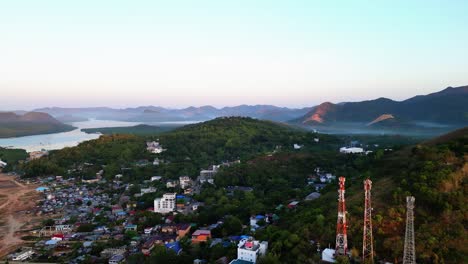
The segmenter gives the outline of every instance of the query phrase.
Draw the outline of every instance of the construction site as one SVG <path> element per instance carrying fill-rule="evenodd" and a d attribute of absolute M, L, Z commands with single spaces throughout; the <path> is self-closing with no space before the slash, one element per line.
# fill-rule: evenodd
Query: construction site
<path fill-rule="evenodd" d="M 330 263 L 334 263 L 339 258 L 350 258 L 351 256 L 348 245 L 347 229 L 348 227 L 346 206 L 345 193 L 345 177 L 339 177 L 338 202 L 337 218 L 336 231 L 336 243 L 334 249 L 330 248 L 323 250 L 322 255 L 322 261 Z M 363 227 L 361 263 L 370 264 L 374 264 L 374 244 L 372 232 L 372 210 L 373 212 L 371 191 L 372 187 L 372 182 L 369 178 L 363 181 L 364 195 L 364 204 Z M 416 262 L 414 231 L 414 214 L 415 198 L 412 196 L 407 196 L 406 199 L 407 204 L 405 236 L 404 245 L 403 260 L 402 264 L 415 264 Z"/>
<path fill-rule="evenodd" d="M 23 231 L 27 230 L 41 222 L 41 217 L 32 215 L 29 211 L 34 208 L 39 197 L 34 185 L 27 185 L 18 181 L 12 176 L 0 173 L 0 247 L 0 258 L 24 244 L 24 241 L 20 237 L 27 235 L 27 231 L 23 233 Z"/>

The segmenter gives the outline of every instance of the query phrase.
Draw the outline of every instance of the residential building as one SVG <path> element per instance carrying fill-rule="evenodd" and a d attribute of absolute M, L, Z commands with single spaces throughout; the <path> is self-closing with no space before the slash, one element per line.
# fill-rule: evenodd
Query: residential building
<path fill-rule="evenodd" d="M 141 192 L 142 196 L 144 194 L 153 193 L 154 193 L 158 190 L 154 187 L 150 187 L 148 188 L 141 188 Z"/>
<path fill-rule="evenodd" d="M 166 188 L 174 188 L 178 186 L 179 184 L 179 182 L 177 181 L 167 181 L 166 186 Z"/>
<path fill-rule="evenodd" d="M 35 252 L 30 248 L 25 248 L 24 250 L 19 253 L 15 254 L 12 258 L 13 261 L 22 261 L 26 260 L 30 258 L 34 255 Z"/>
<path fill-rule="evenodd" d="M 5 168 L 7 165 L 8 164 L 0 159 L 0 169 L 3 168 Z"/>
<path fill-rule="evenodd" d="M 335 257 L 335 250 L 330 248 L 327 248 L 322 251 L 322 261 L 328 263 L 334 263 L 336 262 Z"/>
<path fill-rule="evenodd" d="M 162 179 L 162 176 L 152 176 L 151 178 L 151 182 L 156 181 L 158 181 Z"/>
<path fill-rule="evenodd" d="M 125 261 L 125 257 L 123 255 L 119 254 L 115 255 L 114 255 L 110 258 L 108 263 L 111 264 L 117 264 L 124 263 Z"/>
<path fill-rule="evenodd" d="M 176 193 L 165 193 L 162 198 L 156 198 L 154 201 L 154 212 L 159 213 L 165 214 L 174 211 L 176 207 Z"/>
<path fill-rule="evenodd" d="M 311 201 L 316 199 L 320 197 L 320 193 L 316 192 L 314 192 L 310 193 L 310 194 L 306 196 L 304 200 L 307 201 Z"/>
<path fill-rule="evenodd" d="M 163 149 L 159 142 L 154 141 L 150 142 L 146 142 L 147 147 L 147 151 L 151 152 L 152 153 L 157 154 L 161 153 L 166 150 L 164 149 Z"/>
<path fill-rule="evenodd" d="M 179 179 L 180 185 L 182 189 L 185 189 L 191 186 L 192 184 L 192 179 L 191 181 L 190 177 L 186 176 L 183 176 L 179 177 Z"/>
<path fill-rule="evenodd" d="M 341 152 L 339 153 L 351 154 L 360 153 L 364 153 L 364 149 L 363 148 L 355 147 L 341 147 L 339 151 Z"/>
<path fill-rule="evenodd" d="M 133 224 L 127 224 L 125 227 L 125 231 L 137 231 L 137 225 Z"/>
<path fill-rule="evenodd" d="M 211 240 L 211 231 L 209 230 L 199 230 L 201 229 L 197 230 L 192 234 L 192 240 L 191 238 L 192 243 L 194 243 L 207 242 L 210 238 Z"/>
<path fill-rule="evenodd" d="M 250 263 L 256 264 L 260 256 L 264 256 L 266 254 L 268 247 L 268 241 L 263 241 L 261 242 L 252 238 L 254 237 L 250 237 L 241 240 L 238 245 L 237 257 L 238 258 L 230 262 L 230 264 L 235 264 L 241 263 L 245 264 Z"/>

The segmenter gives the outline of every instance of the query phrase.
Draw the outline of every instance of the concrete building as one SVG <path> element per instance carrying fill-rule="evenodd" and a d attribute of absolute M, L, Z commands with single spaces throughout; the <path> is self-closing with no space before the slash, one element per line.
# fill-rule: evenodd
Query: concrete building
<path fill-rule="evenodd" d="M 259 257 L 265 255 L 268 248 L 268 241 L 263 241 L 261 242 L 256 240 L 252 237 L 248 237 L 250 238 L 243 239 L 238 243 L 237 259 L 230 262 L 230 264 L 245 263 L 253 263 L 253 264 L 257 263 Z"/>
<path fill-rule="evenodd" d="M 154 201 L 154 212 L 159 213 L 165 214 L 174 211 L 176 207 L 176 193 L 165 193 L 162 198 L 156 198 Z"/>
<path fill-rule="evenodd" d="M 124 263 L 125 261 L 125 257 L 123 255 L 119 254 L 115 255 L 114 255 L 110 258 L 108 263 L 111 264 L 117 264 Z"/>
<path fill-rule="evenodd" d="M 210 238 L 211 240 L 211 231 L 209 230 L 199 230 L 201 229 L 197 230 L 192 234 L 192 237 L 191 242 L 194 243 L 207 242 Z"/>
<path fill-rule="evenodd" d="M 335 263 L 335 250 L 330 248 L 327 248 L 322 251 L 322 261 L 328 263 Z"/>
<path fill-rule="evenodd" d="M 26 260 L 30 258 L 34 255 L 35 252 L 30 248 L 25 248 L 24 250 L 18 253 L 13 255 L 12 260 L 15 261 L 22 261 Z"/>
<path fill-rule="evenodd" d="M 164 149 L 163 149 L 159 142 L 154 141 L 150 142 L 146 142 L 147 147 L 147 151 L 151 152 L 152 153 L 157 154 L 161 153 L 166 150 Z"/>
<path fill-rule="evenodd" d="M 360 153 L 364 153 L 364 149 L 363 148 L 355 147 L 341 147 L 339 151 L 341 152 L 339 153 L 351 154 Z"/>
<path fill-rule="evenodd" d="M 190 177 L 186 176 L 181 176 L 180 178 L 179 176 L 180 187 L 183 189 L 185 189 L 191 186 L 192 184 L 192 179 L 191 181 Z"/>

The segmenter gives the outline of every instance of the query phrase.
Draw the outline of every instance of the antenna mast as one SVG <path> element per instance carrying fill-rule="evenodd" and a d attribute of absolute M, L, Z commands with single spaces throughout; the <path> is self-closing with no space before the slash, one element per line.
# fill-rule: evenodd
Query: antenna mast
<path fill-rule="evenodd" d="M 373 248 L 372 225 L 372 216 L 371 195 L 372 181 L 369 179 L 364 180 L 365 200 L 364 218 L 363 241 L 363 251 L 362 255 L 363 259 L 363 263 L 369 264 L 374 263 Z"/>
<path fill-rule="evenodd" d="M 405 240 L 404 249 L 403 264 L 416 264 L 415 249 L 414 226 L 414 211 L 413 213 L 415 198 L 412 196 L 408 196 L 407 198 L 406 196 L 407 206 L 407 212 L 406 225 Z"/>
<path fill-rule="evenodd" d="M 337 223 L 336 240 L 336 244 L 335 255 L 341 256 L 346 255 L 348 250 L 347 239 L 347 222 L 346 218 L 345 193 L 345 177 L 339 177 L 338 204 L 338 212 Z"/>

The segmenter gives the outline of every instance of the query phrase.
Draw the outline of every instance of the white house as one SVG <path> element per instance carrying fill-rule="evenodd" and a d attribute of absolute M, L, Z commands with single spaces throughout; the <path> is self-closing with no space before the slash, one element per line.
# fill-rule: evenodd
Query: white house
<path fill-rule="evenodd" d="M 162 176 L 152 176 L 151 178 L 151 182 L 156 181 L 158 181 L 162 179 Z"/>
<path fill-rule="evenodd" d="M 166 150 L 164 149 L 163 149 L 159 142 L 153 141 L 151 142 L 146 142 L 147 148 L 148 151 L 152 153 L 157 154 L 161 153 Z"/>
<path fill-rule="evenodd" d="M 364 153 L 364 149 L 363 148 L 355 147 L 351 147 L 349 148 L 345 147 L 341 147 L 339 151 L 340 151 L 340 153 L 352 154 L 359 153 Z"/>
<path fill-rule="evenodd" d="M 179 179 L 180 185 L 182 189 L 185 189 L 191 186 L 192 182 L 193 181 L 189 178 L 191 177 L 186 176 L 183 176 L 179 177 Z"/>
<path fill-rule="evenodd" d="M 325 262 L 331 263 L 335 263 L 335 257 L 334 259 L 335 251 L 336 250 L 329 248 L 327 248 L 322 251 L 322 261 Z"/>
<path fill-rule="evenodd" d="M 165 193 L 162 198 L 156 198 L 154 201 L 154 212 L 159 213 L 165 214 L 174 211 L 176 207 L 176 193 Z"/>
<path fill-rule="evenodd" d="M 21 252 L 14 255 L 12 259 L 14 261 L 23 261 L 32 257 L 34 254 L 35 253 L 32 249 L 28 248 Z"/>
<path fill-rule="evenodd" d="M 257 263 L 259 257 L 265 255 L 268 248 L 268 241 L 263 241 L 261 242 L 253 239 L 253 237 L 249 237 L 249 238 L 241 240 L 238 245 L 237 258 L 230 262 L 230 264 L 250 262 L 251 263 Z"/>
<path fill-rule="evenodd" d="M 166 186 L 166 188 L 174 188 L 178 186 L 179 184 L 179 182 L 177 181 L 167 181 Z"/>
<path fill-rule="evenodd" d="M 5 168 L 7 165 L 8 164 L 0 159 L 0 168 Z"/>
<path fill-rule="evenodd" d="M 304 145 L 294 144 L 293 146 L 295 150 L 301 149 L 303 146 Z"/>
<path fill-rule="evenodd" d="M 149 187 L 147 188 L 141 188 L 141 192 L 142 196 L 144 194 L 153 193 L 157 191 L 158 190 L 154 187 Z"/>

